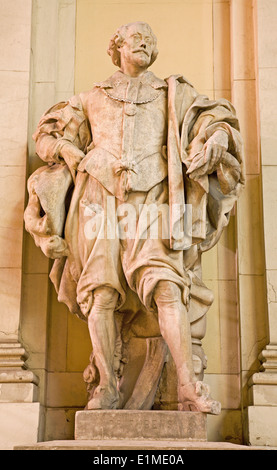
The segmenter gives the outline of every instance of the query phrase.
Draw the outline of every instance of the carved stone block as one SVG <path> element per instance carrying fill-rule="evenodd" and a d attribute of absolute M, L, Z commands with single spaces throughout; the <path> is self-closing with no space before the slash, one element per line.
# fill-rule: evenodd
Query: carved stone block
<path fill-rule="evenodd" d="M 153 440 L 186 440 L 207 441 L 206 428 L 206 415 L 202 413 L 194 412 L 162 411 L 116 410 L 95 410 L 91 411 L 80 411 L 76 413 L 75 422 L 75 440 L 109 440 L 113 439 L 140 440 L 144 439 Z"/>

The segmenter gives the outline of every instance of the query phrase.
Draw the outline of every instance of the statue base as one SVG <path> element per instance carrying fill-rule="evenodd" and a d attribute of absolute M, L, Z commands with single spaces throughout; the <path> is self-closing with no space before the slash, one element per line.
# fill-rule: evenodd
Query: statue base
<path fill-rule="evenodd" d="M 147 440 L 174 440 L 207 441 L 207 436 L 206 415 L 201 413 L 195 412 L 136 410 L 94 410 L 90 411 L 80 411 L 76 413 L 75 420 L 75 439 L 78 440 Z"/>
<path fill-rule="evenodd" d="M 152 453 L 159 451 L 179 451 L 192 450 L 270 450 L 270 448 L 239 445 L 227 442 L 207 442 L 207 415 L 200 413 L 173 411 L 117 410 L 97 410 L 93 411 L 80 411 L 76 413 L 75 426 L 75 440 L 67 440 L 40 442 L 29 445 L 14 446 L 14 450 L 80 450 L 101 451 L 101 453 L 94 454 L 96 459 L 95 463 L 108 463 L 119 457 L 108 457 L 114 454 L 104 452 L 113 450 L 120 451 L 120 455 L 124 455 L 122 451 L 145 451 L 149 452 L 143 461 L 143 455 L 139 455 L 139 462 L 149 464 Z M 133 453 L 130 462 L 135 463 L 135 453 Z M 160 460 L 162 454 L 158 454 Z M 173 463 L 167 461 L 164 463 Z"/>

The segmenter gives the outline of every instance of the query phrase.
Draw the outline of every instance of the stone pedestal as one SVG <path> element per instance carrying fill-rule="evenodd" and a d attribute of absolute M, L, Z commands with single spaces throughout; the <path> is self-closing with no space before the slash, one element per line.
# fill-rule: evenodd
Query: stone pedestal
<path fill-rule="evenodd" d="M 14 448 L 16 450 L 105 450 L 180 450 L 190 448 L 207 448 L 207 418 L 205 414 L 192 412 L 139 410 L 96 410 L 92 411 L 80 411 L 75 414 L 75 441 L 59 441 L 35 443 L 31 445 L 21 445 Z"/>
<path fill-rule="evenodd" d="M 93 411 L 80 411 L 76 413 L 75 422 L 75 440 L 110 440 L 114 439 L 121 440 L 174 440 L 207 441 L 206 419 L 206 415 L 201 413 L 172 411 L 160 411 L 120 410 L 97 410 Z"/>
<path fill-rule="evenodd" d="M 34 440 L 34 444 L 14 446 L 14 450 L 79 450 L 102 451 L 104 454 L 94 454 L 96 459 L 103 459 L 103 463 L 112 463 L 112 461 L 106 461 L 112 454 L 103 452 L 112 450 L 121 451 L 140 451 L 142 459 L 138 462 L 143 464 L 143 455 L 141 451 L 148 451 L 147 456 L 151 458 L 151 451 L 172 451 L 195 450 L 260 450 L 260 447 L 237 445 L 225 442 L 207 442 L 207 432 L 206 428 L 207 416 L 200 413 L 172 411 L 106 410 L 80 411 L 76 413 L 75 426 L 75 440 L 39 442 Z M 132 453 L 130 459 L 130 463 L 136 463 L 136 453 Z M 155 455 L 161 458 L 161 452 Z M 146 459 L 144 463 L 150 463 Z M 97 460 L 97 464 L 102 463 Z M 157 459 L 156 463 L 161 461 Z"/>

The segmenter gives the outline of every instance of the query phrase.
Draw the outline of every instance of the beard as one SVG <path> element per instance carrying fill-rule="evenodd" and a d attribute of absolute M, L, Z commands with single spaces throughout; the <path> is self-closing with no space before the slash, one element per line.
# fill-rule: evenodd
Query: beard
<path fill-rule="evenodd" d="M 148 52 L 143 50 L 138 50 L 134 49 L 136 50 L 130 50 L 126 53 L 124 54 L 125 56 L 125 60 L 131 64 L 136 65 L 140 67 L 148 67 L 150 63 L 151 59 L 151 58 Z"/>
<path fill-rule="evenodd" d="M 144 51 L 133 51 L 132 54 L 133 59 L 132 62 L 142 67 L 148 66 L 150 62 L 150 58 L 148 53 Z"/>
<path fill-rule="evenodd" d="M 132 62 L 138 64 L 140 66 L 148 66 L 150 61 L 148 56 L 144 53 L 135 53 L 135 60 Z"/>

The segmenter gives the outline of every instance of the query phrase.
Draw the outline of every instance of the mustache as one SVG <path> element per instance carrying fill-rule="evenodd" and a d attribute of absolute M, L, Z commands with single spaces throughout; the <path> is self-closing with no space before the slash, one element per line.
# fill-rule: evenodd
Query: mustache
<path fill-rule="evenodd" d="M 149 54 L 148 51 L 144 49 L 138 48 L 139 49 L 135 49 L 131 52 L 135 53 L 138 52 L 142 52 L 145 53 L 149 58 Z"/>

